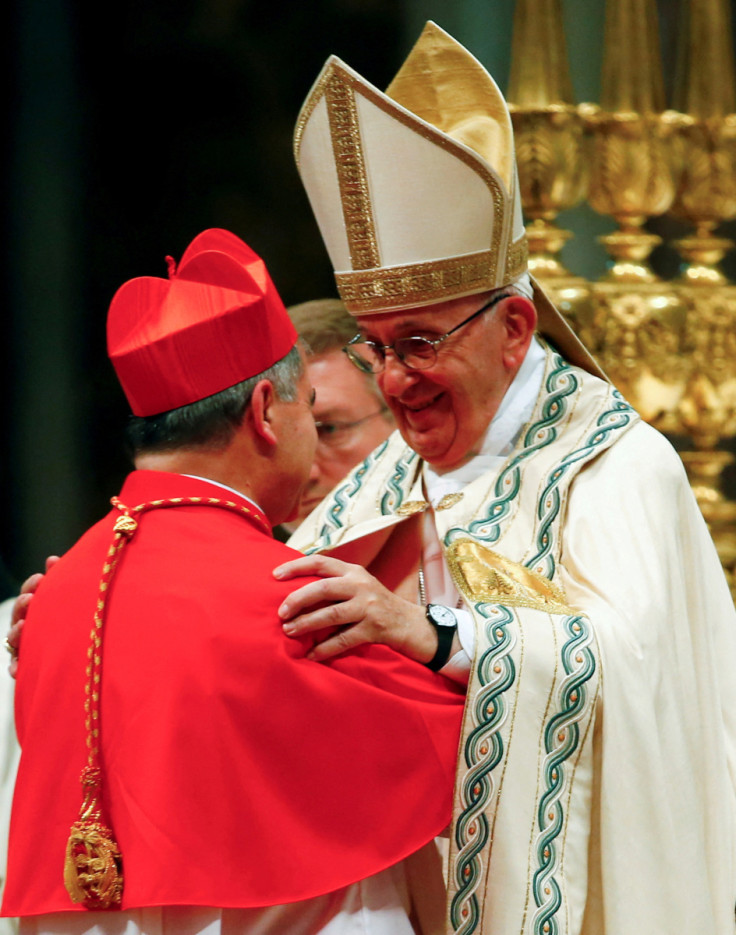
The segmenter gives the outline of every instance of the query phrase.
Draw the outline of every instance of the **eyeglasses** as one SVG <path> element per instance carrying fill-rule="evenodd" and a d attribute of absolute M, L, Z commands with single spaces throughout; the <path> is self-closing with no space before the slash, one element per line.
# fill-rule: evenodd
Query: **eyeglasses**
<path fill-rule="evenodd" d="M 437 348 L 451 335 L 505 298 L 509 298 L 508 294 L 496 295 L 485 305 L 445 334 L 433 339 L 420 336 L 411 336 L 400 338 L 391 345 L 384 345 L 365 339 L 361 334 L 357 335 L 342 349 L 357 368 L 366 373 L 379 373 L 384 369 L 387 351 L 391 350 L 406 368 L 421 370 L 431 368 L 437 361 Z"/>
<path fill-rule="evenodd" d="M 375 417 L 386 413 L 387 409 L 384 407 L 357 420 L 349 422 L 339 421 L 316 421 L 315 424 L 317 429 L 318 443 L 327 447 L 338 447 L 346 437 L 346 433 L 364 423 Z"/>

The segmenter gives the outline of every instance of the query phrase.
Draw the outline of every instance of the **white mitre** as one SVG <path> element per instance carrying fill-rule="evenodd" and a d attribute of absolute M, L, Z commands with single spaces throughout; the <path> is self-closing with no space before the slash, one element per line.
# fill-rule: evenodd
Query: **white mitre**
<path fill-rule="evenodd" d="M 364 316 L 429 305 L 508 286 L 527 271 L 527 243 L 522 214 L 510 114 L 500 90 L 483 66 L 458 42 L 430 21 L 385 94 L 378 90 L 338 58 L 330 56 L 304 104 L 296 126 L 294 142 L 296 162 L 334 269 L 340 295 L 350 314 Z M 602 372 L 536 282 L 532 281 L 540 331 L 571 361 L 600 376 Z"/>

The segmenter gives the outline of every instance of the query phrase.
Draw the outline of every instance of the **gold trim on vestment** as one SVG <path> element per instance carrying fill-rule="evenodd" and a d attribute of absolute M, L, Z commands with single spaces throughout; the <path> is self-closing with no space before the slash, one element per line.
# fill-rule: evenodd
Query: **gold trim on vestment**
<path fill-rule="evenodd" d="M 430 505 L 427 501 L 419 500 L 409 500 L 404 503 L 396 510 L 396 514 L 400 516 L 410 516 L 427 510 Z"/>
<path fill-rule="evenodd" d="M 442 511 L 450 508 L 460 502 L 464 497 L 464 492 L 456 492 L 454 493 L 449 493 L 444 495 L 438 503 L 435 508 L 436 511 Z"/>
<path fill-rule="evenodd" d="M 547 578 L 519 563 L 515 562 L 471 539 L 463 538 L 453 542 L 446 551 L 445 556 L 454 582 L 459 591 L 473 602 L 485 601 L 511 606 L 523 606 L 558 614 L 571 614 L 575 612 L 567 603 L 564 591 Z"/>
<path fill-rule="evenodd" d="M 380 257 L 376 237 L 370 195 L 361 143 L 359 123 L 354 91 L 349 84 L 341 80 L 336 70 L 325 86 L 324 90 L 334 159 L 337 172 L 341 203 L 352 268 L 362 270 L 380 266 Z"/>

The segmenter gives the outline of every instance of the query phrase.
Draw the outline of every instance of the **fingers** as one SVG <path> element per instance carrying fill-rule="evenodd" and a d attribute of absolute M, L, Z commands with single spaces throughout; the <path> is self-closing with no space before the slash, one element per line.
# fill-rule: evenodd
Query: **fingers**
<path fill-rule="evenodd" d="M 297 614 L 283 624 L 283 630 L 286 635 L 292 637 L 315 633 L 319 631 L 331 628 L 341 628 L 356 623 L 362 616 L 359 604 L 351 599 L 335 603 L 331 603 L 305 613 Z"/>
<path fill-rule="evenodd" d="M 9 667 L 10 674 L 14 679 L 17 675 L 18 663 L 18 657 L 22 630 L 29 607 L 33 596 L 44 576 L 44 573 L 35 573 L 26 579 L 22 584 L 19 595 L 14 602 L 11 612 L 10 627 L 4 643 L 5 648 L 11 655 L 11 661 Z M 49 556 L 45 563 L 45 569 L 47 573 L 59 560 L 59 556 Z"/>
<path fill-rule="evenodd" d="M 14 603 L 12 608 L 10 621 L 11 627 L 15 624 L 25 619 L 33 594 L 32 592 L 28 592 L 24 593 L 21 593 Z"/>
<path fill-rule="evenodd" d="M 337 559 L 318 554 L 304 556 L 282 564 L 273 569 L 273 576 L 280 580 L 288 580 L 295 577 L 312 575 L 326 577 L 338 575 L 344 573 L 351 568 L 357 567 Z"/>
<path fill-rule="evenodd" d="M 371 641 L 361 635 L 361 628 L 357 626 L 351 626 L 340 630 L 330 635 L 321 642 L 316 642 L 313 647 L 307 654 L 308 659 L 316 661 L 323 661 L 344 653 L 362 644 Z"/>
<path fill-rule="evenodd" d="M 22 595 L 34 593 L 37 589 L 44 576 L 44 573 L 35 573 L 25 580 L 21 586 L 20 593 Z"/>
<path fill-rule="evenodd" d="M 20 639 L 24 621 L 20 620 L 19 622 L 12 624 L 4 641 L 4 647 L 10 654 L 9 672 L 14 679 L 17 674 Z"/>
<path fill-rule="evenodd" d="M 349 600 L 357 591 L 356 585 L 351 578 L 344 577 L 322 579 L 315 581 L 296 589 L 283 601 L 278 610 L 279 617 L 283 620 L 287 621 L 321 605 Z M 325 606 L 324 610 L 330 609 Z"/>

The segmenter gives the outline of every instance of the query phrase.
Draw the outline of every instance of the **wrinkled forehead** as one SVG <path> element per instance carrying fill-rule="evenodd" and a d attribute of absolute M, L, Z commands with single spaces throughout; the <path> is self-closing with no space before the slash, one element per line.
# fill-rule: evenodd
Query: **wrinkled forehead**
<path fill-rule="evenodd" d="M 453 299 L 429 305 L 418 306 L 394 312 L 361 316 L 356 317 L 356 330 L 365 336 L 380 338 L 385 344 L 395 339 L 413 334 L 444 334 L 485 305 L 496 290 Z"/>

